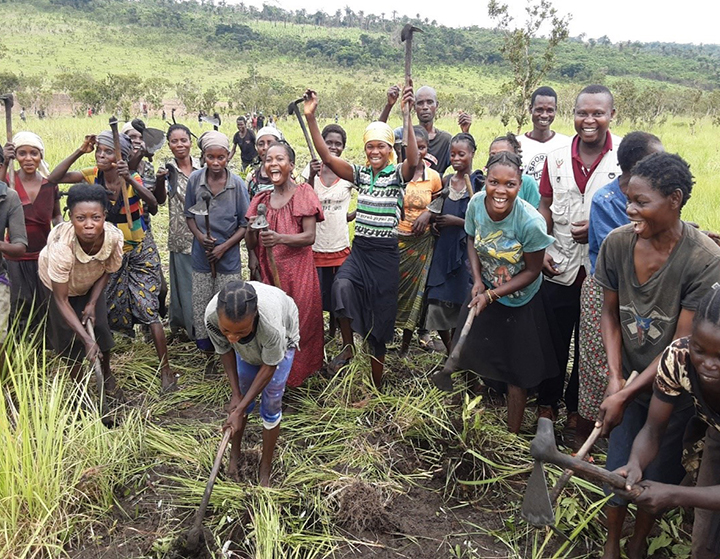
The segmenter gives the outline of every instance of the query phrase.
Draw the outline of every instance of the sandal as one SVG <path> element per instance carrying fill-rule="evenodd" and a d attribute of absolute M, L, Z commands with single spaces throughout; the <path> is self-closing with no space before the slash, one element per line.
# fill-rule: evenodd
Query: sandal
<path fill-rule="evenodd" d="M 332 360 L 324 369 L 323 375 L 327 378 L 331 378 L 338 374 L 342 368 L 350 364 L 352 358 L 343 358 L 341 353 Z"/>

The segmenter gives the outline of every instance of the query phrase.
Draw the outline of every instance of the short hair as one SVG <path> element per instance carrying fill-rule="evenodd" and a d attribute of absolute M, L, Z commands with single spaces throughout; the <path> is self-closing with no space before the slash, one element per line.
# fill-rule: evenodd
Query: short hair
<path fill-rule="evenodd" d="M 228 283 L 218 294 L 217 305 L 217 312 L 221 313 L 230 320 L 234 322 L 242 320 L 257 310 L 257 294 L 255 288 L 249 283 L 241 280 Z"/>
<path fill-rule="evenodd" d="M 429 136 L 426 129 L 422 126 L 418 125 L 414 125 L 413 129 L 416 139 L 424 140 L 425 142 L 429 142 Z"/>
<path fill-rule="evenodd" d="M 171 125 L 168 129 L 166 136 L 166 139 L 169 141 L 172 133 L 179 130 L 185 132 L 190 139 L 192 136 L 190 129 L 186 126 L 182 124 L 177 123 Z"/>
<path fill-rule="evenodd" d="M 473 136 L 468 133 L 462 132 L 457 134 L 453 137 L 451 141 L 451 145 L 463 142 L 467 143 L 473 153 L 477 150 L 476 143 Z"/>
<path fill-rule="evenodd" d="M 535 101 L 538 96 L 543 96 L 552 97 L 557 105 L 557 95 L 556 91 L 552 88 L 548 86 L 541 86 L 534 91 L 531 95 L 531 101 L 530 106 L 532 107 L 534 105 Z"/>
<path fill-rule="evenodd" d="M 647 180 L 653 189 L 659 192 L 666 197 L 670 196 L 674 191 L 679 189 L 682 194 L 681 209 L 690 198 L 694 182 L 694 178 L 688 165 L 679 155 L 662 152 L 648 155 L 635 165 L 632 170 L 633 176 L 638 176 Z"/>
<path fill-rule="evenodd" d="M 295 164 L 296 155 L 295 152 L 288 142 L 284 140 L 280 140 L 278 141 L 274 141 L 268 146 L 267 151 L 274 147 L 278 146 L 283 148 L 292 163 Z"/>
<path fill-rule="evenodd" d="M 693 327 L 697 327 L 701 322 L 708 322 L 716 327 L 720 327 L 720 284 L 714 283 L 710 290 L 704 295 L 698 304 L 696 311 L 693 318 Z"/>
<path fill-rule="evenodd" d="M 343 147 L 345 147 L 347 142 L 347 135 L 345 130 L 340 126 L 336 124 L 327 124 L 323 129 L 321 133 L 323 139 L 326 139 L 328 135 L 332 133 L 336 133 L 340 135 L 342 140 Z"/>
<path fill-rule="evenodd" d="M 623 173 L 630 173 L 633 167 L 641 160 L 645 157 L 650 154 L 650 146 L 654 144 L 662 145 L 661 140 L 656 136 L 647 132 L 635 131 L 626 135 L 622 140 L 618 149 L 617 154 L 618 162 Z"/>
<path fill-rule="evenodd" d="M 614 97 L 609 88 L 603 85 L 599 84 L 592 84 L 587 86 L 577 95 L 576 99 L 576 103 L 579 98 L 584 94 L 604 94 L 610 97 L 611 102 L 611 106 L 614 107 Z"/>
<path fill-rule="evenodd" d="M 71 212 L 76 205 L 83 202 L 96 203 L 100 204 L 105 211 L 108 205 L 108 198 L 106 190 L 100 184 L 92 184 L 85 182 L 81 182 L 72 186 L 68 191 L 67 208 Z"/>
<path fill-rule="evenodd" d="M 488 174 L 492 166 L 499 165 L 503 165 L 516 168 L 520 177 L 522 174 L 522 158 L 516 153 L 505 151 L 501 151 L 489 157 L 486 167 Z"/>
<path fill-rule="evenodd" d="M 246 122 L 246 117 L 241 115 L 237 117 L 236 122 Z"/>
<path fill-rule="evenodd" d="M 491 143 L 490 148 L 495 143 L 503 141 L 509 143 L 513 149 L 514 153 L 520 155 L 522 151 L 521 145 L 517 139 L 516 135 L 511 132 L 508 132 L 504 135 L 496 137 Z"/>

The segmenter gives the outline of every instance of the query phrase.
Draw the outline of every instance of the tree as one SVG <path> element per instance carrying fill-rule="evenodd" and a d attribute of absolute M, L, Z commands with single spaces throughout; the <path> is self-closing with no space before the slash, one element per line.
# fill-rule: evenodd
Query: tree
<path fill-rule="evenodd" d="M 518 133 L 529 120 L 528 109 L 532 91 L 537 88 L 553 66 L 559 44 L 568 39 L 568 27 L 570 16 L 560 17 L 549 0 L 540 0 L 536 5 L 529 2 L 525 8 L 526 18 L 523 26 L 512 28 L 514 20 L 509 13 L 507 4 L 501 4 L 496 0 L 490 0 L 488 12 L 491 19 L 497 20 L 497 28 L 503 35 L 502 53 L 511 66 L 513 77 L 504 84 L 502 89 L 508 101 L 505 105 L 501 118 L 505 127 L 514 117 Z M 533 40 L 539 37 L 540 29 L 550 24 L 550 34 L 541 53 L 533 48 Z"/>
<path fill-rule="evenodd" d="M 167 79 L 160 77 L 151 77 L 144 80 L 143 85 L 145 99 L 151 110 L 161 110 L 165 93 L 170 89 L 170 83 Z"/>

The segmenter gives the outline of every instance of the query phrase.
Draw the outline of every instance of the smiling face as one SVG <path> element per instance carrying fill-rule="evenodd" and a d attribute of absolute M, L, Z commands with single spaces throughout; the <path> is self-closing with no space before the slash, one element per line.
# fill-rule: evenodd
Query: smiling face
<path fill-rule="evenodd" d="M 17 160 L 22 170 L 29 175 L 34 175 L 39 167 L 42 160 L 42 154 L 36 147 L 24 145 L 26 146 L 17 146 L 15 154 Z"/>
<path fill-rule="evenodd" d="M 204 150 L 205 162 L 212 173 L 221 173 L 227 166 L 229 153 L 225 148 L 218 146 L 214 146 Z"/>
<path fill-rule="evenodd" d="M 450 149 L 450 161 L 453 168 L 456 172 L 462 171 L 467 172 L 471 169 L 472 162 L 474 153 L 467 141 L 458 141 L 451 144 Z"/>
<path fill-rule="evenodd" d="M 138 131 L 133 128 L 126 132 L 126 136 L 130 139 L 134 150 L 138 150 L 143 147 L 143 143 L 142 134 Z"/>
<path fill-rule="evenodd" d="M 237 343 L 242 339 L 248 337 L 253 331 L 256 313 L 255 311 L 236 321 L 230 320 L 220 308 L 217 312 L 218 320 L 218 325 L 221 332 L 231 344 Z"/>
<path fill-rule="evenodd" d="M 371 167 L 376 172 L 383 170 L 388 164 L 392 148 L 388 143 L 378 140 L 371 140 L 365 144 L 365 153 Z"/>
<path fill-rule="evenodd" d="M 268 149 L 270 145 L 277 141 L 277 137 L 270 135 L 264 135 L 256 139 L 256 148 L 259 157 L 261 161 L 264 161 Z"/>
<path fill-rule="evenodd" d="M 682 199 L 682 194 L 679 189 L 667 196 L 652 188 L 649 180 L 644 177 L 638 175 L 631 177 L 628 185 L 627 196 L 628 200 L 626 211 L 636 234 L 643 239 L 649 239 L 667 230 L 676 225 L 679 219 Z"/>
<path fill-rule="evenodd" d="M 98 143 L 96 147 L 95 154 L 96 164 L 99 171 L 107 172 L 113 168 L 113 164 L 116 163 L 114 149 L 111 147 L 103 145 Z"/>
<path fill-rule="evenodd" d="M 531 118 L 534 129 L 543 132 L 549 129 L 555 118 L 557 108 L 557 104 L 555 98 L 548 96 L 538 95 L 530 108 Z"/>
<path fill-rule="evenodd" d="M 105 210 L 101 204 L 97 202 L 79 202 L 75 204 L 70 212 L 70 220 L 74 228 L 76 235 L 82 244 L 86 246 L 92 245 L 103 235 L 105 219 Z"/>
<path fill-rule="evenodd" d="M 690 359 L 698 374 L 702 388 L 716 394 L 720 391 L 720 328 L 707 320 L 703 320 L 694 326 L 689 345 L 689 351 Z"/>
<path fill-rule="evenodd" d="M 189 135 L 184 130 L 176 129 L 170 135 L 168 142 L 169 147 L 175 158 L 179 160 L 186 158 L 189 155 L 191 147 L 191 140 Z"/>
<path fill-rule="evenodd" d="M 513 166 L 501 164 L 494 164 L 487 172 L 487 177 L 485 185 L 486 195 L 485 203 L 488 213 L 493 220 L 498 220 L 502 219 L 508 215 L 512 209 L 515 200 L 519 192 L 522 180 L 519 170 Z"/>
<path fill-rule="evenodd" d="M 282 185 L 286 183 L 294 168 L 294 164 L 291 159 L 286 149 L 280 145 L 274 145 L 267 150 L 264 162 L 265 172 L 275 186 Z"/>
<path fill-rule="evenodd" d="M 606 140 L 606 135 L 615 112 L 612 103 L 611 97 L 605 93 L 585 93 L 578 97 L 575 105 L 574 114 L 574 127 L 582 142 L 592 146 L 601 146 Z"/>
<path fill-rule="evenodd" d="M 337 157 L 341 156 L 344 150 L 345 146 L 342 137 L 339 133 L 335 132 L 329 132 L 324 139 L 327 147 L 331 154 Z"/>
<path fill-rule="evenodd" d="M 237 123 L 237 128 L 241 135 L 245 133 L 246 129 L 246 121 L 244 120 L 238 120 Z"/>

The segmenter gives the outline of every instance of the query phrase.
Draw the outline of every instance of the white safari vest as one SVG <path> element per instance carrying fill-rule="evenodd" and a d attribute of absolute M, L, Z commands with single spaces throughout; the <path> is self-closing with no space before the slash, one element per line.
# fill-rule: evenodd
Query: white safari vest
<path fill-rule="evenodd" d="M 581 193 L 575 182 L 572 164 L 572 144 L 554 150 L 547 155 L 548 172 L 553 191 L 553 200 L 550 210 L 552 214 L 554 243 L 547 250 L 557 265 L 560 274 L 547 280 L 563 285 L 569 285 L 573 283 L 581 266 L 589 273 L 590 267 L 587 244 L 578 244 L 573 241 L 571 231 L 571 223 L 589 219 L 590 207 L 594 193 L 620 175 L 621 171 L 617 162 L 617 150 L 621 141 L 620 137 L 612 135 L 612 149 L 605 154 L 588 181 L 585 192 Z"/>

